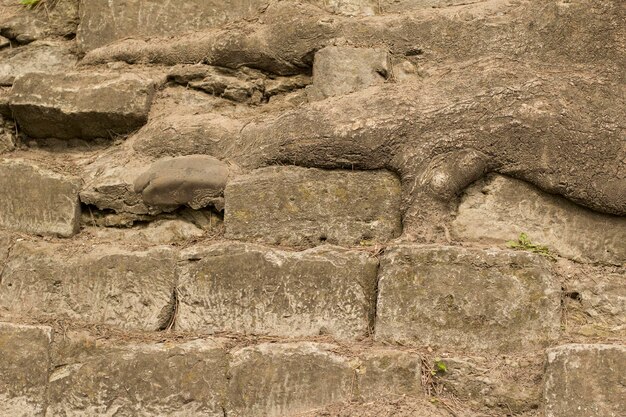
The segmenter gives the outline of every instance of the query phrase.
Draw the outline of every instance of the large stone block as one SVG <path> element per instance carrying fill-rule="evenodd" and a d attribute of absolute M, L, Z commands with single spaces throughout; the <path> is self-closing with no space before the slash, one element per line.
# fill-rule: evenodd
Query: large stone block
<path fill-rule="evenodd" d="M 441 247 L 402 245 L 387 250 L 381 260 L 376 325 L 376 339 L 381 341 L 475 351 L 512 352 L 544 347 L 557 337 L 560 324 L 560 283 L 551 275 L 549 261 L 538 255 L 512 251 L 465 249 L 457 247 Z"/>
<path fill-rule="evenodd" d="M 548 360 L 545 378 L 545 409 L 546 417 L 618 417 L 623 416 L 626 409 L 626 347 L 621 345 L 595 345 L 571 344 L 548 350 Z"/>
<path fill-rule="evenodd" d="M 0 284 L 0 308 L 13 313 L 39 317 L 66 318 L 92 323 L 113 325 L 128 329 L 156 330 L 168 323 L 175 282 L 175 258 L 169 248 L 156 248 L 146 251 L 132 251 L 107 245 L 92 247 L 88 249 L 44 242 L 35 243 L 25 241 L 16 243 L 13 247 Z"/>
<path fill-rule="evenodd" d="M 293 167 L 267 167 L 230 181 L 225 190 L 225 225 L 227 238 L 260 241 L 272 244 L 303 246 L 313 246 L 324 242 L 343 245 L 356 245 L 388 240 L 401 234 L 400 182 L 393 174 L 383 171 L 330 171 Z"/>
<path fill-rule="evenodd" d="M 0 159 L 0 223 L 0 227 L 13 230 L 43 235 L 57 235 L 67 237 L 76 233 L 79 229 L 80 207 L 78 195 L 81 186 L 80 179 L 69 177 L 43 169 L 28 161 L 16 159 Z"/>
<path fill-rule="evenodd" d="M 39 326 L 25 326 L 6 323 L 0 323 L 0 416 L 27 417 L 43 416 L 46 402 L 46 390 L 50 368 L 50 347 L 52 340 L 52 331 L 49 327 Z"/>
<path fill-rule="evenodd" d="M 467 189 L 458 210 L 458 214 L 452 225 L 451 232 L 456 239 L 465 240 L 501 242 L 515 240 L 522 231 L 529 236 L 532 242 L 545 245 L 560 255 L 577 261 L 600 262 L 621 265 L 626 264 L 626 217 L 614 216 L 598 213 L 576 205 L 561 197 L 547 194 L 522 181 L 495 175 L 479 181 Z"/>
<path fill-rule="evenodd" d="M 59 138 L 63 139 L 80 138 L 109 138 L 115 135 L 125 134 L 137 129 L 146 122 L 154 90 L 154 81 L 136 74 L 82 73 L 52 74 L 46 73 L 30 73 L 19 77 L 14 81 L 10 104 L 14 116 L 22 131 L 29 136 L 37 138 Z"/>
<path fill-rule="evenodd" d="M 290 344 L 262 344 L 232 352 L 232 358 L 230 363 L 227 414 L 241 417 L 262 416 L 266 417 L 292 415 L 321 408 L 329 404 L 351 400 L 355 378 L 355 369 L 349 360 L 331 351 L 337 346 L 307 342 Z"/>
<path fill-rule="evenodd" d="M 172 343 L 160 344 L 133 344 L 117 347 L 99 347 L 78 362 L 71 361 L 56 368 L 50 378 L 49 401 L 47 416 L 84 416 L 107 415 L 142 416 L 222 416 L 226 386 L 227 354 L 219 341 L 198 340 L 181 344 Z"/>
<path fill-rule="evenodd" d="M 80 24 L 78 28 L 77 38 L 80 48 L 87 51 L 117 40 L 129 37 L 137 38 L 180 34 L 214 27 L 227 22 L 252 16 L 263 6 L 268 4 L 269 0 L 233 0 L 226 2 L 222 0 L 189 0 L 182 2 L 178 2 L 155 0 L 112 0 L 104 2 L 100 0 L 83 0 L 80 9 Z"/>
<path fill-rule="evenodd" d="M 391 395 L 398 396 L 419 397 L 423 395 L 423 389 L 421 383 L 422 371 L 420 355 L 414 352 L 378 348 L 374 348 L 363 353 L 360 358 L 360 363 L 357 371 L 358 395 L 361 400 L 368 401 Z"/>
<path fill-rule="evenodd" d="M 312 99 L 321 99 L 337 95 L 346 94 L 366 88 L 373 85 L 384 83 L 390 71 L 390 64 L 387 51 L 382 49 L 330 46 L 322 49 L 315 54 L 313 69 L 313 84 L 310 90 Z"/>
<path fill-rule="evenodd" d="M 189 249 L 185 258 L 194 260 L 185 266 L 181 275 L 178 291 L 180 306 L 177 317 L 177 329 L 193 331 L 223 331 L 293 337 L 327 334 L 343 339 L 366 336 L 372 324 L 376 297 L 377 260 L 367 253 L 327 247 L 322 247 L 300 252 L 287 252 L 248 244 L 227 243 Z"/>
<path fill-rule="evenodd" d="M 41 73 L 56 73 L 70 70 L 76 63 L 76 57 L 71 54 L 68 47 L 55 43 L 36 42 L 30 45 L 18 48 L 7 49 L 0 52 L 0 85 L 12 85 L 16 77 L 28 73 L 38 72 Z"/>

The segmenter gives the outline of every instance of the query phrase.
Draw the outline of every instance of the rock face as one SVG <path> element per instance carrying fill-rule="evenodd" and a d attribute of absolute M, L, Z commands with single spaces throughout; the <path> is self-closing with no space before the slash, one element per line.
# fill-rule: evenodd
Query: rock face
<path fill-rule="evenodd" d="M 3 50 L 0 54 L 0 85 L 10 86 L 18 76 L 29 73 L 55 73 L 67 71 L 74 67 L 76 62 L 76 57 L 70 54 L 68 49 L 60 44 L 40 42 L 36 42 L 25 47 Z"/>
<path fill-rule="evenodd" d="M 622 217 L 600 214 L 578 206 L 562 198 L 543 193 L 528 184 L 521 181 L 501 176 L 492 176 L 473 185 L 467 191 L 458 210 L 458 214 L 452 225 L 452 233 L 458 240 L 491 241 L 502 242 L 516 239 L 521 232 L 527 233 L 533 243 L 540 243 L 563 256 L 577 261 L 598 262 L 620 265 L 626 263 L 626 219 Z"/>
<path fill-rule="evenodd" d="M 322 49 L 315 54 L 313 69 L 313 84 L 310 95 L 315 99 L 323 99 L 328 97 L 350 93 L 374 85 L 384 83 L 390 72 L 390 64 L 387 52 L 381 49 L 345 47 L 327 47 Z"/>
<path fill-rule="evenodd" d="M 620 417 L 626 408 L 626 347 L 619 345 L 583 345 L 571 344 L 548 350 L 548 362 L 546 371 L 545 388 L 546 417 Z"/>
<path fill-rule="evenodd" d="M 221 417 L 226 389 L 227 353 L 217 341 L 198 340 L 182 344 L 132 344 L 121 347 L 105 347 L 97 348 L 78 363 L 68 363 L 56 369 L 50 378 L 49 401 L 47 416 L 73 416 L 102 415 L 113 410 L 119 415 L 168 416 L 185 416 L 196 415 Z"/>
<path fill-rule="evenodd" d="M 404 395 L 414 397 L 420 397 L 423 392 L 421 381 L 421 357 L 415 353 L 385 349 L 373 349 L 363 354 L 357 373 L 359 392 L 359 398 L 367 402 L 388 395 Z"/>
<path fill-rule="evenodd" d="M 434 347 L 464 349 L 471 351 L 489 351 L 510 352 L 545 347 L 559 335 L 560 284 L 551 276 L 549 262 L 537 255 L 509 251 L 468 249 L 452 247 L 425 247 L 410 245 L 402 245 L 387 250 L 381 260 L 376 325 L 376 340 Z"/>
<path fill-rule="evenodd" d="M 121 1 L 117 0 L 105 2 L 98 0 L 86 0 L 81 3 L 80 14 L 80 23 L 77 35 L 78 43 L 82 50 L 90 50 L 116 40 L 128 37 L 144 37 L 170 35 L 210 28 L 226 22 L 249 17 L 263 6 L 268 4 L 267 0 L 236 0 L 227 3 L 221 0 L 191 0 L 183 3 L 177 2 L 158 2 L 142 0 Z"/>
<path fill-rule="evenodd" d="M 76 233 L 79 228 L 80 207 L 78 199 L 78 194 L 80 187 L 80 182 L 77 178 L 68 177 L 43 169 L 28 161 L 16 159 L 0 159 L 0 195 L 4 196 L 0 200 L 0 227 L 20 231 L 42 235 L 57 235 L 67 237 Z"/>
<path fill-rule="evenodd" d="M 230 379 L 228 392 L 229 402 L 226 413 L 243 417 L 254 416 L 265 416 L 270 417 L 288 415 L 294 415 L 330 404 L 351 399 L 355 371 L 348 360 L 332 352 L 333 345 L 303 342 L 298 344 L 263 344 L 233 352 L 229 370 Z"/>
<path fill-rule="evenodd" d="M 10 101 L 11 109 L 16 120 L 25 134 L 37 138 L 58 138 L 62 139 L 81 138 L 89 139 L 96 138 L 110 138 L 115 135 L 126 134 L 142 126 L 146 121 L 154 90 L 153 81 L 134 74 L 76 73 L 61 74 L 29 73 L 15 80 Z"/>
<path fill-rule="evenodd" d="M 355 245 L 386 241 L 399 235 L 401 231 L 400 210 L 400 183 L 392 174 L 382 171 L 369 172 L 329 171 L 291 167 L 271 167 L 257 170 L 249 175 L 236 178 L 227 185 L 225 192 L 226 203 L 225 212 L 226 237 L 284 245 L 313 246 L 324 242 L 343 245 Z"/>
<path fill-rule="evenodd" d="M 47 382 L 49 373 L 51 369 L 50 354 L 50 345 L 52 341 L 52 329 L 44 326 L 28 326 L 0 323 L 0 415 L 20 417 L 42 417 L 45 411 Z"/>
<path fill-rule="evenodd" d="M 134 186 L 134 192 L 142 194 L 144 202 L 150 205 L 173 207 L 185 204 L 196 210 L 211 204 L 219 210 L 223 209 L 223 191 L 230 174 L 229 166 L 215 158 L 203 155 L 191 155 L 176 158 L 160 160 L 151 165 L 149 169 L 136 179 Z"/>
<path fill-rule="evenodd" d="M 185 258 L 195 260 L 184 268 L 178 289 L 180 307 L 177 318 L 177 328 L 188 331 L 232 332 L 290 337 L 314 336 L 320 334 L 329 334 L 338 339 L 352 339 L 366 336 L 373 320 L 377 266 L 377 260 L 366 253 L 327 247 L 322 247 L 300 252 L 288 252 L 247 244 L 218 244 L 213 246 L 193 248 L 188 251 Z"/>
<path fill-rule="evenodd" d="M 16 314 L 41 318 L 58 317 L 92 323 L 104 323 L 128 329 L 156 330 L 167 324 L 171 308 L 171 299 L 175 283 L 175 259 L 166 248 L 157 248 L 146 251 L 130 251 L 113 247 L 101 246 L 88 250 L 59 244 L 19 242 L 13 246 L 10 257 L 5 265 L 0 286 L 0 309 Z"/>

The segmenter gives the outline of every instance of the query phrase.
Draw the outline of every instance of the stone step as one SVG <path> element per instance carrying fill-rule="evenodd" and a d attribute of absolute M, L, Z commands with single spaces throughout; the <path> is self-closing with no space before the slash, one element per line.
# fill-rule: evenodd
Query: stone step
<path fill-rule="evenodd" d="M 4 265 L 0 287 L 0 309 L 16 315 L 46 319 L 67 319 L 96 324 L 107 324 L 126 329 L 156 330 L 166 325 L 173 307 L 172 295 L 176 281 L 175 267 L 176 261 L 174 252 L 166 247 L 159 247 L 148 250 L 131 250 L 111 245 L 91 245 L 87 247 L 43 242 L 18 241 L 12 245 L 9 258 Z"/>
<path fill-rule="evenodd" d="M 380 265 L 375 338 L 379 341 L 412 345 L 489 352 L 518 352 L 546 347 L 559 336 L 561 289 L 558 279 L 552 276 L 550 263 L 543 256 L 528 253 L 493 249 L 487 250 L 439 246 L 422 246 L 405 244 L 388 248 L 381 258 Z"/>
<path fill-rule="evenodd" d="M 460 240 L 503 243 L 510 240 L 516 240 L 521 233 L 526 233 L 533 243 L 544 245 L 560 255 L 578 261 L 626 265 L 626 217 L 597 213 L 579 206 L 561 197 L 544 193 L 526 182 L 498 175 L 491 175 L 479 181 L 467 189 L 459 207 L 457 216 L 452 225 L 451 232 L 454 237 Z"/>
<path fill-rule="evenodd" d="M 545 380 L 545 409 L 546 417 L 618 417 L 623 416 L 626 409 L 626 346 L 622 345 L 594 344 L 570 344 L 561 346 L 548 350 Z"/>
<path fill-rule="evenodd" d="M 75 72 L 62 74 L 46 73 L 29 73 L 17 78 L 14 82 L 10 102 L 10 106 L 14 117 L 21 129 L 26 135 L 36 138 L 54 138 L 65 139 L 82 138 L 86 139 L 103 138 L 109 139 L 116 135 L 126 134 L 141 127 L 146 122 L 155 86 L 150 78 L 131 73 L 81 73 Z"/>
<path fill-rule="evenodd" d="M 0 358 L 11 358 L 10 362 L 0 360 L 0 384 L 3 400 L 0 404 L 3 415 L 30 416 L 69 416 L 114 414 L 152 416 L 280 416 L 312 411 L 331 404 L 375 398 L 388 394 L 418 398 L 423 396 L 421 381 L 421 357 L 413 352 L 377 347 L 365 347 L 354 353 L 337 345 L 316 342 L 264 343 L 243 347 L 233 347 L 228 339 L 200 339 L 189 341 L 150 342 L 97 339 L 85 332 L 68 332 L 52 337 L 51 328 L 0 323 Z"/>
<path fill-rule="evenodd" d="M 55 235 L 68 237 L 78 232 L 80 215 L 80 207 L 78 195 L 81 186 L 80 179 L 60 174 L 43 168 L 36 163 L 20 159 L 0 159 L 0 224 L 0 228 L 42 235 Z"/>
<path fill-rule="evenodd" d="M 0 415 L 4 416 L 27 417 L 39 417 L 44 415 L 49 372 L 51 368 L 51 346 L 53 333 L 51 328 L 44 326 L 28 326 L 5 323 L 0 323 Z"/>
<path fill-rule="evenodd" d="M 325 243 L 358 246 L 384 242 L 400 235 L 402 226 L 401 222 L 400 199 L 401 188 L 399 179 L 388 171 L 362 171 L 324 170 L 289 166 L 261 168 L 228 183 L 225 190 L 225 225 L 227 238 L 290 246 L 314 246 Z"/>
<path fill-rule="evenodd" d="M 191 260 L 182 266 L 178 292 L 179 307 L 176 320 L 177 329 L 187 331 L 224 332 L 291 337 L 312 336 L 326 334 L 338 339 L 353 339 L 366 337 L 373 326 L 378 260 L 368 253 L 326 246 L 299 252 L 288 252 L 250 244 L 232 243 L 219 243 L 214 245 L 189 248 L 183 255 L 183 259 Z"/>

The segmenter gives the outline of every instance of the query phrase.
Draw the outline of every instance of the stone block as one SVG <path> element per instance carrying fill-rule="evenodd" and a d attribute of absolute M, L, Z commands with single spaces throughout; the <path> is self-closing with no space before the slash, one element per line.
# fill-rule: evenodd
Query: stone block
<path fill-rule="evenodd" d="M 433 377 L 435 385 L 442 388 L 445 393 L 450 394 L 469 405 L 475 409 L 483 409 L 500 410 L 501 414 L 493 415 L 506 415 L 510 413 L 517 415 L 539 408 L 542 402 L 541 382 L 543 374 L 543 360 L 540 354 L 532 354 L 527 357 L 497 355 L 466 357 L 451 357 L 445 356 L 432 363 Z M 439 370 L 436 363 L 444 363 L 445 371 Z"/>
<path fill-rule="evenodd" d="M 421 383 L 421 356 L 414 352 L 375 348 L 367 351 L 361 355 L 361 361 L 357 370 L 358 392 L 360 399 L 364 401 L 372 401 L 389 395 L 398 396 L 419 397 L 423 395 L 423 391 Z"/>
<path fill-rule="evenodd" d="M 5 323 L 0 323 L 0 415 L 15 417 L 38 417 L 44 415 L 46 402 L 46 389 L 51 366 L 50 361 L 50 346 L 52 342 L 52 329 L 44 326 L 28 326 Z"/>
<path fill-rule="evenodd" d="M 197 209 L 210 205 L 214 206 L 219 210 L 223 210 L 223 192 L 231 172 L 229 165 L 215 158 L 205 155 L 189 155 L 180 157 L 163 159 L 155 162 L 134 181 L 134 191 L 141 194 L 145 203 L 158 206 L 175 207 L 182 205 L 188 205 L 192 208 Z"/>
<path fill-rule="evenodd" d="M 587 262 L 598 262 L 621 265 L 626 264 L 626 217 L 615 216 L 598 213 L 579 206 L 561 197 L 545 193 L 525 182 L 498 175 L 493 175 L 479 181 L 467 189 L 458 210 L 458 214 L 452 225 L 451 233 L 457 240 L 487 241 L 503 243 L 509 240 L 514 240 L 523 232 L 527 234 L 533 243 L 542 244 L 562 256 L 573 260 Z"/>
<path fill-rule="evenodd" d="M 0 226 L 7 229 L 41 235 L 55 235 L 68 237 L 79 231 L 80 207 L 78 195 L 81 185 L 79 179 L 58 174 L 39 167 L 33 163 L 19 159 L 0 159 Z"/>
<path fill-rule="evenodd" d="M 226 388 L 227 354 L 219 341 L 197 340 L 181 344 L 174 343 L 156 344 L 145 343 L 120 346 L 104 346 L 93 350 L 79 362 L 70 361 L 56 368 L 50 377 L 49 400 L 47 416 L 93 416 L 98 415 L 151 416 L 223 416 L 223 407 Z"/>
<path fill-rule="evenodd" d="M 82 138 L 86 139 L 105 138 L 129 133 L 144 125 L 147 119 L 154 91 L 154 81 L 136 74 L 79 73 L 51 74 L 47 73 L 29 73 L 14 80 L 10 104 L 13 114 L 22 131 L 27 135 L 36 138 L 56 138 L 63 139 Z"/>
<path fill-rule="evenodd" d="M 152 0 L 113 0 L 104 2 L 100 0 L 82 0 L 80 11 L 80 23 L 77 34 L 78 45 L 82 50 L 87 51 L 117 40 L 130 37 L 139 38 L 145 37 L 174 35 L 211 28 L 227 22 L 252 16 L 262 7 L 268 4 L 269 0 L 234 0 L 226 2 L 222 0 L 188 0 L 184 2 L 175 2 Z"/>
<path fill-rule="evenodd" d="M 622 345 L 584 344 L 570 344 L 548 350 L 544 392 L 546 417 L 618 417 L 623 416 L 626 409 L 626 347 Z"/>
<path fill-rule="evenodd" d="M 194 260 L 183 267 L 178 292 L 180 306 L 177 317 L 177 329 L 190 331 L 229 332 L 294 337 L 328 334 L 341 339 L 350 339 L 367 336 L 373 321 L 376 292 L 377 260 L 368 253 L 324 246 L 301 252 L 288 252 L 249 244 L 233 243 L 221 243 L 210 246 L 190 248 L 184 258 Z"/>
<path fill-rule="evenodd" d="M 384 83 L 390 72 L 390 64 L 387 51 L 382 49 L 329 46 L 318 51 L 315 55 L 313 67 L 313 84 L 310 90 L 312 99 L 322 99 L 333 96 L 346 94 L 366 88 L 370 86 Z"/>
<path fill-rule="evenodd" d="M 12 85 L 16 77 L 24 74 L 37 72 L 40 73 L 51 73 L 66 72 L 75 66 L 77 60 L 75 56 L 70 53 L 69 49 L 61 44 L 40 42 L 36 42 L 27 46 L 3 50 L 0 54 L 0 85 L 8 86 Z"/>
<path fill-rule="evenodd" d="M 387 171 L 330 171 L 293 167 L 268 167 L 254 171 L 248 175 L 239 177 L 229 182 L 225 190 L 225 219 L 226 237 L 233 239 L 250 240 L 273 244 L 299 246 L 313 246 L 323 243 L 346 245 L 365 245 L 389 240 L 400 235 L 402 226 L 401 222 L 400 201 L 401 186 L 397 177 Z"/>
<path fill-rule="evenodd" d="M 401 245 L 387 249 L 381 260 L 376 325 L 376 339 L 385 342 L 398 342 L 409 345 L 426 346 L 474 351 L 511 352 L 545 347 L 559 335 L 561 284 L 552 276 L 549 261 L 538 255 L 523 252 L 471 249 L 456 247 Z"/>
<path fill-rule="evenodd" d="M 293 415 L 321 408 L 327 405 L 350 400 L 352 396 L 355 373 L 354 367 L 348 359 L 332 352 L 337 346 L 307 342 L 289 344 L 263 344 L 245 348 L 232 352 L 229 374 L 228 400 L 226 414 L 241 417 L 260 416 L 267 417 Z"/>
<path fill-rule="evenodd" d="M 156 330 L 167 324 L 172 307 L 172 298 L 175 282 L 175 258 L 169 248 L 156 248 L 145 251 L 133 251 L 109 245 L 93 246 L 89 249 L 72 246 L 42 242 L 37 243 L 24 241 L 14 244 L 0 284 L 0 308 L 16 314 L 48 318 L 65 318 L 98 324 L 108 324 L 127 329 Z"/>

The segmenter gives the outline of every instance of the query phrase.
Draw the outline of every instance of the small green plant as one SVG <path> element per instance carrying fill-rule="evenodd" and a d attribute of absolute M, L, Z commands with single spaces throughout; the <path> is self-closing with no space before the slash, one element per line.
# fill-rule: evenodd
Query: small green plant
<path fill-rule="evenodd" d="M 20 4 L 21 4 L 28 7 L 33 8 L 36 6 L 40 3 L 40 0 L 20 0 Z"/>
<path fill-rule="evenodd" d="M 550 251 L 548 247 L 544 245 L 536 244 L 532 243 L 530 239 L 526 233 L 522 232 L 519 236 L 517 240 L 511 240 L 506 242 L 507 247 L 518 250 L 523 250 L 531 252 L 536 253 L 549 258 L 555 260 L 554 256 Z"/>
<path fill-rule="evenodd" d="M 432 377 L 438 374 L 440 374 L 439 375 L 447 373 L 448 369 L 447 366 L 444 361 L 439 358 L 435 358 L 434 366 L 431 370 Z"/>

